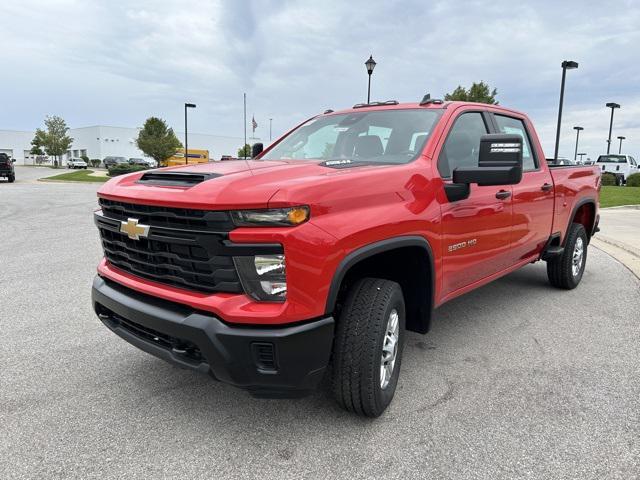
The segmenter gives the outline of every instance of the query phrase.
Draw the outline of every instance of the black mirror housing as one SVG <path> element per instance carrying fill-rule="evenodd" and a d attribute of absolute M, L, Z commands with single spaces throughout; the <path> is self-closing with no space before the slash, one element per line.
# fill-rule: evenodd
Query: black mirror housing
<path fill-rule="evenodd" d="M 252 147 L 252 155 L 251 153 L 252 158 L 254 158 L 258 156 L 262 152 L 264 148 L 263 143 L 254 143 Z"/>
<path fill-rule="evenodd" d="M 523 167 L 522 150 L 524 141 L 520 135 L 508 134 L 488 134 L 481 137 L 478 163 L 478 167 L 459 167 L 454 169 L 452 179 L 454 183 L 470 184 L 475 183 L 481 186 L 494 185 L 510 185 L 519 183 L 522 179 Z"/>

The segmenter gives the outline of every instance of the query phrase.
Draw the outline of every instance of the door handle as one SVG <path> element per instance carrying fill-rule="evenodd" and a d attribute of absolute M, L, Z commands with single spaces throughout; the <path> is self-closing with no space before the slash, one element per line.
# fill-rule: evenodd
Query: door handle
<path fill-rule="evenodd" d="M 553 186 L 553 185 L 548 183 L 544 183 L 541 187 L 541 190 L 545 192 L 552 190 Z"/>
<path fill-rule="evenodd" d="M 495 195 L 496 198 L 499 199 L 506 199 L 510 197 L 512 192 L 504 190 L 499 190 Z"/>

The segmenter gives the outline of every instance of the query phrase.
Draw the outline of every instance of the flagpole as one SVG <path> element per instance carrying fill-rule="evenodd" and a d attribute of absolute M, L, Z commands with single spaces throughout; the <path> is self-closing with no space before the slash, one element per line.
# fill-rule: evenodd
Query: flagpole
<path fill-rule="evenodd" d="M 246 137 L 247 133 L 246 132 L 246 122 L 247 124 L 246 117 L 246 93 L 244 93 L 244 135 L 243 154 L 243 155 L 246 160 L 246 143 L 247 145 Z"/>

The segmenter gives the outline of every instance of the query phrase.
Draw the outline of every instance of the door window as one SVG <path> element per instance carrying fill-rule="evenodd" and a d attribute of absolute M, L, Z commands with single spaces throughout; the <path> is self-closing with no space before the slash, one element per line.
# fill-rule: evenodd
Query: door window
<path fill-rule="evenodd" d="M 534 156 L 526 129 L 523 121 L 519 119 L 514 118 L 501 115 L 494 115 L 500 132 L 506 134 L 516 134 L 521 136 L 523 140 L 523 171 L 529 171 L 537 169 L 537 163 Z"/>
<path fill-rule="evenodd" d="M 449 134 L 440 154 L 438 161 L 438 168 L 440 175 L 444 178 L 449 178 L 456 167 L 467 167 L 478 166 L 478 162 L 480 142 L 482 136 L 488 133 L 487 127 L 480 112 L 468 112 L 461 115 L 456 120 Z"/>

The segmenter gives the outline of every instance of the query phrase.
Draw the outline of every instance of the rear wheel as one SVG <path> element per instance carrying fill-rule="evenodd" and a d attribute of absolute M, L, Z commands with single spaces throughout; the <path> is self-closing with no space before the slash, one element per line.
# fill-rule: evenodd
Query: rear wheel
<path fill-rule="evenodd" d="M 547 261 L 547 272 L 550 283 L 556 287 L 566 289 L 573 289 L 579 284 L 583 275 L 586 263 L 588 239 L 583 224 L 572 223 L 568 233 L 563 254 L 557 257 Z"/>
<path fill-rule="evenodd" d="M 382 279 L 366 278 L 357 282 L 350 290 L 343 309 L 338 321 L 334 343 L 333 372 L 333 391 L 335 399 L 345 409 L 363 416 L 376 417 L 382 414 L 393 398 L 398 380 L 405 334 L 405 308 L 402 290 L 397 283 Z"/>
<path fill-rule="evenodd" d="M 13 183 L 15 180 L 15 175 L 9 175 L 7 178 L 9 183 Z"/>

